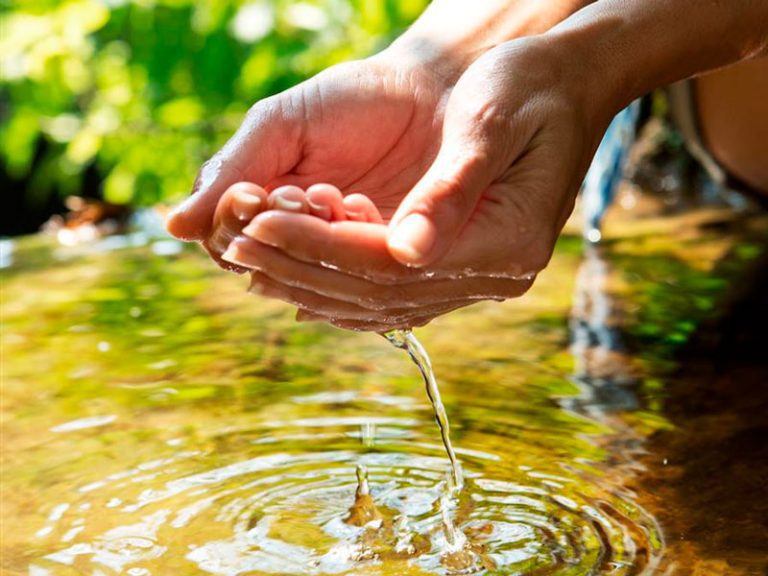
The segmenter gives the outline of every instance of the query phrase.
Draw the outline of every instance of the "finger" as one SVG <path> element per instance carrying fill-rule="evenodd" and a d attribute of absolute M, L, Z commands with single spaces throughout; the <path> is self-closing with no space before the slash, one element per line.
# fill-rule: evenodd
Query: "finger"
<path fill-rule="evenodd" d="M 487 159 L 479 157 L 445 159 L 449 152 L 442 152 L 432 167 L 404 200 L 390 223 L 388 239 L 388 248 L 395 259 L 406 265 L 420 267 L 433 263 L 447 252 L 472 214 L 483 191 L 490 183 L 490 172 Z"/>
<path fill-rule="evenodd" d="M 343 319 L 333 318 L 311 311 L 299 308 L 296 314 L 296 321 L 301 323 L 308 322 L 317 322 L 326 323 L 338 328 L 357 331 L 375 332 L 381 334 L 397 329 L 406 330 L 417 327 L 424 326 L 437 316 L 424 316 L 400 322 L 394 322 L 385 323 L 369 321 Z"/>
<path fill-rule="evenodd" d="M 476 99 L 467 98 L 467 86 L 457 85 L 447 106 L 440 149 L 434 162 L 402 202 L 389 225 L 388 247 L 394 257 L 406 265 L 420 267 L 434 263 L 447 253 L 476 209 L 478 202 L 485 191 L 516 158 L 525 142 L 510 141 L 511 123 L 499 107 L 476 105 Z"/>
<path fill-rule="evenodd" d="M 424 277 L 423 271 L 408 268 L 395 260 L 388 251 L 386 244 L 386 226 L 361 222 L 327 222 L 315 217 L 273 211 L 260 214 L 244 229 L 243 233 L 262 243 L 279 248 L 295 259 L 311 263 L 322 263 L 328 267 L 335 268 L 355 276 L 374 279 L 379 282 L 400 282 Z"/>
<path fill-rule="evenodd" d="M 234 237 L 240 234 L 243 227 L 267 206 L 267 194 L 265 190 L 256 184 L 241 182 L 233 185 L 227 190 L 218 202 L 215 213 L 213 230 L 205 245 L 210 252 L 220 255 L 227 247 Z"/>
<path fill-rule="evenodd" d="M 459 300 L 506 299 L 520 296 L 531 286 L 532 280 L 514 280 L 485 277 L 438 279 L 421 279 L 413 283 L 381 284 L 321 266 L 296 260 L 277 249 L 263 244 L 246 237 L 239 237 L 232 243 L 224 256 L 231 262 L 244 268 L 256 269 L 282 284 L 311 291 L 326 297 L 351 303 L 363 308 L 376 311 L 410 308 L 417 309 Z"/>
<path fill-rule="evenodd" d="M 384 333 L 396 329 L 410 329 L 424 326 L 436 318 L 442 316 L 460 308 L 466 307 L 476 303 L 476 301 L 468 301 L 464 302 L 457 302 L 451 305 L 441 309 L 433 309 L 422 311 L 424 313 L 401 317 L 394 317 L 379 319 L 374 319 L 367 321 L 342 318 L 329 318 L 327 321 L 333 325 L 342 328 L 359 331 L 371 331 L 379 333 Z"/>
<path fill-rule="evenodd" d="M 346 274 L 371 280 L 378 284 L 391 284 L 408 283 L 427 278 L 494 277 L 502 281 L 506 279 L 528 279 L 530 271 L 536 271 L 540 268 L 510 266 L 506 268 L 498 263 L 498 250 L 491 249 L 502 244 L 503 238 L 491 238 L 492 245 L 483 246 L 481 240 L 489 238 L 488 230 L 492 227 L 492 222 L 478 220 L 473 226 L 470 238 L 439 263 L 440 267 L 433 267 L 428 270 L 407 267 L 396 261 L 390 253 L 386 245 L 386 229 L 383 225 L 348 221 L 344 222 L 328 223 L 318 218 L 275 212 L 266 212 L 259 215 L 243 230 L 244 234 L 267 245 L 279 248 L 294 259 L 342 271 Z M 509 260 L 522 255 L 539 251 L 537 246 L 528 247 L 520 243 L 521 254 L 513 253 L 503 255 Z M 511 234 L 510 230 L 504 228 L 500 230 L 496 226 L 496 234 Z"/>
<path fill-rule="evenodd" d="M 260 102 L 254 105 L 237 131 L 219 152 L 202 166 L 193 186 L 192 194 L 169 215 L 166 221 L 166 228 L 173 236 L 187 240 L 204 240 L 211 232 L 215 208 L 220 198 L 231 185 L 239 181 L 257 182 L 265 184 L 286 173 L 299 162 L 302 143 L 300 126 L 303 110 L 279 105 L 284 96 L 279 95 Z"/>
<path fill-rule="evenodd" d="M 467 304 L 466 300 L 439 303 L 421 307 L 417 309 L 396 307 L 385 310 L 374 310 L 351 303 L 327 297 L 312 291 L 280 283 L 264 273 L 256 271 L 252 273 L 250 291 L 255 294 L 278 299 L 308 311 L 331 319 L 391 324 L 408 322 L 414 318 L 418 318 L 428 315 L 436 315 L 445 313 Z"/>
<path fill-rule="evenodd" d="M 378 209 L 371 199 L 362 194 L 352 194 L 343 198 L 343 203 L 348 219 L 355 221 L 375 223 L 376 224 L 383 224 L 384 221 Z"/>
<path fill-rule="evenodd" d="M 545 146 L 533 146 L 520 161 L 507 171 L 503 181 L 489 186 L 475 212 L 467 223 L 448 254 L 440 261 L 440 265 L 450 269 L 464 269 L 469 266 L 477 273 L 501 275 L 511 278 L 525 278 L 533 276 L 545 268 L 551 257 L 555 242 L 570 211 L 577 189 L 569 190 L 570 182 L 558 180 L 550 168 L 554 161 Z M 566 193 L 552 193 L 559 190 Z"/>
<path fill-rule="evenodd" d="M 329 184 L 320 183 L 314 184 L 307 189 L 306 194 L 307 201 L 310 209 L 310 214 L 321 218 L 327 221 L 339 221 L 346 220 L 346 214 L 343 203 L 343 196 L 339 189 L 334 186 Z"/>
<path fill-rule="evenodd" d="M 267 205 L 270 210 L 277 210 L 302 214 L 309 214 L 309 207 L 306 197 L 305 192 L 297 186 L 291 185 L 285 185 L 275 189 L 269 193 Z"/>

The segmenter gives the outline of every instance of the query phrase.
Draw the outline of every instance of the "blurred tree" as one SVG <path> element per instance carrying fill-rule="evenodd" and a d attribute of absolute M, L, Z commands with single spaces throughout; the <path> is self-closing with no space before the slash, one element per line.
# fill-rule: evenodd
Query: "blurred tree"
<path fill-rule="evenodd" d="M 187 194 L 200 163 L 210 156 L 236 128 L 248 107 L 256 100 L 286 88 L 332 64 L 367 54 L 385 44 L 423 10 L 428 0 L 206 0 L 17 0 L 0 15 L 0 159 L 3 173 L 1 180 L 15 182 L 26 200 L 45 202 L 53 195 L 83 194 L 98 195 L 111 202 L 146 204 Z"/>

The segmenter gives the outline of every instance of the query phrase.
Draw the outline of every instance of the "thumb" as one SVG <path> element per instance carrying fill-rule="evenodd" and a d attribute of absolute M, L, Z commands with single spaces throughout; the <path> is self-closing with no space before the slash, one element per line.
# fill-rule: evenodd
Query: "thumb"
<path fill-rule="evenodd" d="M 203 164 L 196 178 L 191 194 L 168 214 L 165 223 L 167 231 L 173 236 L 180 239 L 190 241 L 201 241 L 206 239 L 211 232 L 214 214 L 218 201 L 228 187 L 244 179 L 239 176 L 240 170 L 235 163 L 235 159 L 227 158 L 221 151 L 212 158 Z"/>
<path fill-rule="evenodd" d="M 230 186 L 238 182 L 245 181 L 264 186 L 287 171 L 297 163 L 300 152 L 299 139 L 286 137 L 294 132 L 295 123 L 280 111 L 281 107 L 274 102 L 280 95 L 255 104 L 241 125 L 221 150 L 202 166 L 195 181 L 191 195 L 171 212 L 166 219 L 166 228 L 171 235 L 184 240 L 205 240 L 211 232 L 215 210 L 219 199 Z"/>
<path fill-rule="evenodd" d="M 482 194 L 492 182 L 494 177 L 490 158 L 482 146 L 466 145 L 466 139 L 453 139 L 446 135 L 439 153 L 432 166 L 406 197 L 398 209 L 389 225 L 388 248 L 394 258 L 405 265 L 419 267 L 431 264 L 446 254 L 472 215 Z"/>

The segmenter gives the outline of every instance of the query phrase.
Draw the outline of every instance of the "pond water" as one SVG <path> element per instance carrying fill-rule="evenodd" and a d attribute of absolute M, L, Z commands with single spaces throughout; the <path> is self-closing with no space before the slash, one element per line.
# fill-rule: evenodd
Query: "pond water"
<path fill-rule="evenodd" d="M 406 355 L 377 335 L 351 333 L 316 324 L 295 324 L 290 307 L 246 295 L 243 279 L 218 271 L 195 249 L 137 233 L 64 248 L 43 235 L 2 243 L 3 574 L 58 575 L 323 575 L 528 574 L 532 575 L 765 574 L 768 545 L 768 423 L 767 371 L 759 347 L 757 322 L 766 318 L 764 265 L 768 224 L 764 216 L 712 208 L 661 216 L 661 204 L 610 216 L 603 245 L 585 249 L 576 233 L 563 236 L 551 264 L 528 295 L 516 302 L 481 304 L 452 314 L 416 332 L 432 357 L 465 487 L 451 498 L 448 460 L 420 376 Z"/>

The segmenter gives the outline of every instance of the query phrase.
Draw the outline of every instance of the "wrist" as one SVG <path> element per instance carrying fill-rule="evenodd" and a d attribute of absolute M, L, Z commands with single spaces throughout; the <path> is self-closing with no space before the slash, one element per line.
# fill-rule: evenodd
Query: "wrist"
<path fill-rule="evenodd" d="M 627 3 L 623 0 L 602 0 L 579 12 L 541 36 L 559 51 L 567 64 L 580 72 L 585 89 L 593 92 L 589 97 L 612 116 L 636 98 L 655 88 L 767 52 L 768 36 L 764 24 L 768 19 L 768 3 L 745 0 L 726 4 L 716 3 L 703 4 L 697 0 L 679 0 L 675 2 L 645 2 Z"/>
<path fill-rule="evenodd" d="M 395 40 L 391 45 L 377 54 L 373 58 L 394 64 L 400 69 L 410 70 L 422 74 L 427 73 L 434 77 L 440 86 L 446 90 L 450 90 L 472 61 L 481 54 L 474 53 L 468 50 L 459 49 L 454 46 L 441 45 L 433 42 L 427 38 L 415 35 L 403 35 Z"/>
<path fill-rule="evenodd" d="M 448 85 L 452 86 L 469 66 L 484 53 L 507 41 L 544 32 L 593 0 L 549 0 L 545 3 L 538 0 L 486 0 L 480 4 L 467 2 L 463 0 L 434 0 L 413 26 L 393 42 L 381 55 L 385 58 L 391 58 L 420 67 L 427 67 Z"/>
<path fill-rule="evenodd" d="M 615 115 L 637 97 L 644 93 L 639 80 L 640 74 L 633 70 L 626 59 L 617 55 L 619 46 L 612 50 L 609 42 L 606 38 L 612 34 L 609 29 L 615 23 L 587 22 L 579 25 L 565 28 L 557 27 L 537 38 L 549 60 L 559 62 L 558 67 L 562 81 L 575 100 L 583 105 L 590 121 L 606 126 Z"/>

